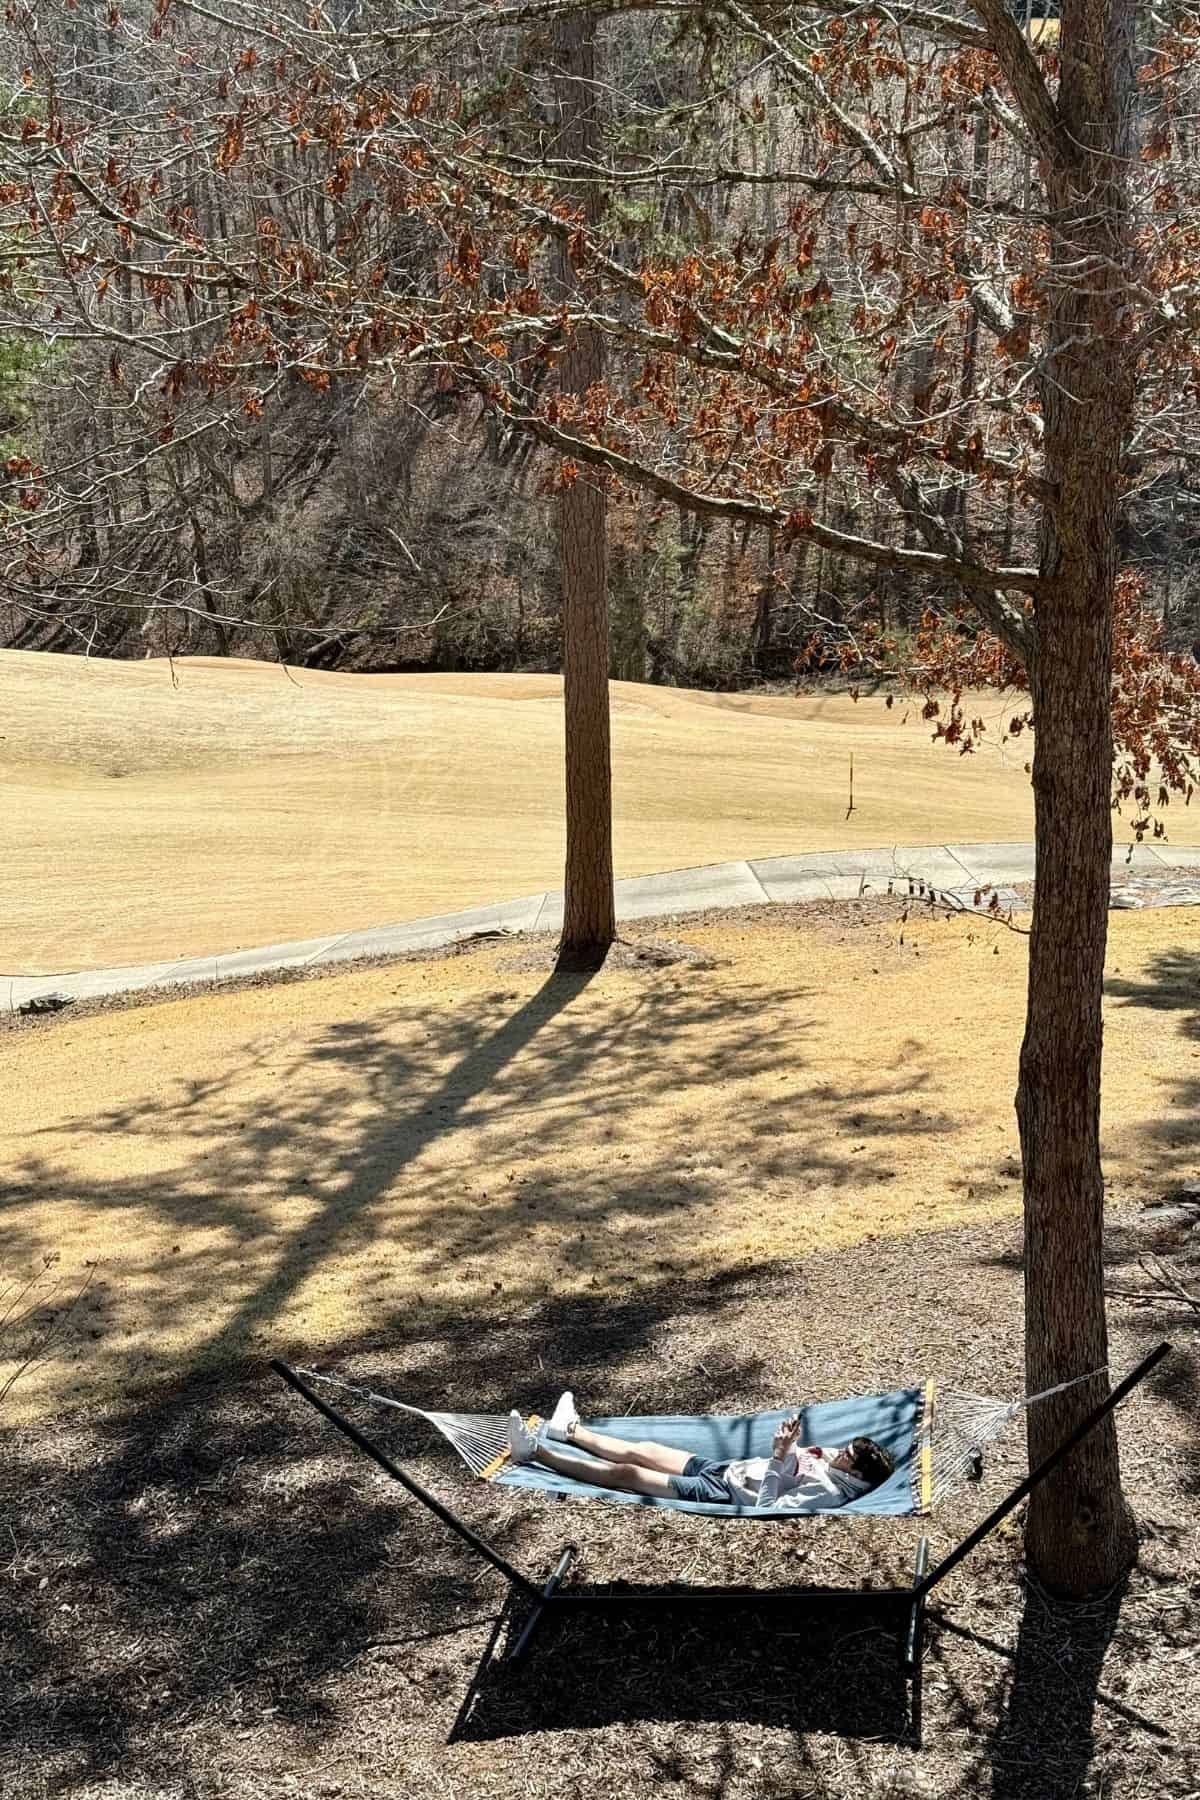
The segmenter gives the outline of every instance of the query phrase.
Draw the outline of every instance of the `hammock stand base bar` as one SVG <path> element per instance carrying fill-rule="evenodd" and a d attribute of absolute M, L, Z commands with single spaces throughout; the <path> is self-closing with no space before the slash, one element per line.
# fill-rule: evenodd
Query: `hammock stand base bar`
<path fill-rule="evenodd" d="M 546 1618 L 566 1611 L 627 1612 L 646 1609 L 726 1606 L 763 1612 L 780 1606 L 791 1617 L 798 1608 L 859 1607 L 881 1614 L 895 1613 L 899 1629 L 901 1667 L 911 1684 L 910 1741 L 919 1749 L 922 1741 L 922 1686 L 926 1604 L 931 1591 L 1021 1503 L 1171 1351 L 1171 1343 L 1162 1343 L 1136 1366 L 1036 1469 L 1026 1476 L 984 1520 L 931 1571 L 927 1537 L 920 1539 L 911 1585 L 891 1588 L 814 1587 L 760 1589 L 749 1587 L 574 1590 L 561 1585 L 579 1551 L 573 1543 L 564 1547 L 550 1576 L 539 1586 L 411 1477 L 353 1423 L 314 1392 L 293 1368 L 276 1358 L 270 1367 L 358 1448 L 404 1488 L 510 1584 L 510 1598 L 523 1597 L 529 1609 L 515 1643 L 499 1661 L 507 1665 L 521 1661 Z"/>

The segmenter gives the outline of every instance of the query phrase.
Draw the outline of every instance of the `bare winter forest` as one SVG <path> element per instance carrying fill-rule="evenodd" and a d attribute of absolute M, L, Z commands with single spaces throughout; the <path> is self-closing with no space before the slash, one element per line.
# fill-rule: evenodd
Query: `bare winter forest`
<path fill-rule="evenodd" d="M 601 13 L 545 2 L 474 9 L 346 0 L 337 8 L 37 3 L 10 8 L 3 73 L 4 317 L 0 376 L 9 524 L 0 628 L 3 645 L 112 654 L 250 654 L 340 668 L 556 668 L 561 656 L 560 572 L 552 497 L 575 464 L 552 437 L 567 298 L 595 322 L 589 429 L 638 468 L 607 467 L 610 674 L 628 679 L 720 687 L 827 667 L 867 626 L 908 647 L 925 607 L 953 607 L 963 590 L 929 550 L 1014 566 L 1038 561 L 1051 202 L 1038 145 L 1010 100 L 976 14 L 958 3 L 876 17 L 851 7 L 642 6 Z M 1179 341 L 1196 146 L 1187 9 L 1139 25 L 1135 228 L 1153 317 L 1139 323 L 1139 414 L 1125 449 L 1118 556 L 1178 649 L 1200 638 L 1200 496 L 1189 340 Z M 581 137 L 568 145 L 561 116 L 573 20 L 590 61 Z M 1058 80 L 1058 19 L 1027 18 L 1018 31 L 1037 81 Z M 571 217 L 587 219 L 587 236 L 559 255 Z M 837 534 L 899 555 L 847 555 Z"/>

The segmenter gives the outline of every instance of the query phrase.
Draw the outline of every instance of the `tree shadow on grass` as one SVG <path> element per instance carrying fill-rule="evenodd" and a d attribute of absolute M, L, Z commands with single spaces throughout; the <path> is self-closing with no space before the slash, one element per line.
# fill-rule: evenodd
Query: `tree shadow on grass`
<path fill-rule="evenodd" d="M 1178 1011 L 1192 1014 L 1181 1026 L 1183 1034 L 1193 1040 L 1200 1040 L 1200 954 L 1181 945 L 1160 952 L 1149 961 L 1145 979 L 1137 980 L 1111 975 L 1106 977 L 1104 987 L 1106 997 L 1129 1006 L 1157 1011 Z"/>
<path fill-rule="evenodd" d="M 1200 1355 L 1188 1340 L 1194 1335 L 1195 1313 L 1171 1302 L 1132 1305 L 1125 1296 L 1113 1303 L 1123 1308 L 1126 1327 L 1148 1343 L 1165 1338 L 1176 1341 L 1176 1351 L 1151 1377 L 1152 1392 L 1173 1407 L 1186 1434 L 1186 1479 L 1193 1494 L 1200 1491 L 1200 1451 L 1197 1447 L 1195 1424 L 1200 1414 Z M 1172 1179 L 1183 1178 L 1194 1183 L 1200 1170 L 1200 1077 L 1166 1078 L 1167 1097 L 1155 1117 L 1141 1128 L 1149 1148 L 1148 1160 L 1168 1197 Z M 1129 1006 L 1180 1013 L 1180 1036 L 1194 1044 L 1200 1044 L 1200 953 L 1178 945 L 1155 956 L 1143 981 L 1108 978 L 1105 992 Z M 1200 1233 L 1194 1224 L 1179 1231 L 1164 1227 L 1164 1242 L 1155 1242 L 1191 1292 L 1200 1284 Z M 1144 1237 L 1133 1242 L 1128 1258 L 1149 1247 Z M 1148 1285 L 1148 1276 L 1139 1267 L 1133 1285 Z"/>
<path fill-rule="evenodd" d="M 1140 980 L 1109 976 L 1104 983 L 1107 999 L 1132 1008 L 1180 1013 L 1179 1033 L 1189 1043 L 1200 1043 L 1200 953 L 1178 945 L 1157 955 L 1149 962 L 1145 978 Z M 1163 1078 L 1168 1097 L 1142 1130 L 1156 1176 L 1195 1178 L 1200 1147 L 1200 1077 Z"/>
<path fill-rule="evenodd" d="M 1150 1378 L 1151 1392 L 1173 1408 L 1186 1432 L 1186 1480 L 1193 1493 L 1200 1492 L 1200 1451 L 1196 1443 L 1195 1422 L 1200 1415 L 1200 1355 L 1189 1341 L 1194 1334 L 1195 1314 L 1166 1297 L 1151 1303 L 1131 1302 L 1127 1294 L 1111 1302 L 1123 1314 L 1123 1325 L 1148 1346 L 1165 1338 L 1175 1341 L 1176 1351 Z M 1181 1179 L 1194 1183 L 1200 1171 L 1200 1075 L 1163 1077 L 1164 1099 L 1156 1114 L 1139 1129 L 1147 1147 L 1146 1163 L 1161 1196 L 1171 1197 L 1173 1183 Z M 1109 976 L 1104 984 L 1107 998 L 1129 1007 L 1179 1014 L 1179 1035 L 1190 1044 L 1200 1044 L 1200 953 L 1178 944 L 1153 957 L 1142 980 Z M 1114 1234 L 1109 1263 L 1131 1263 L 1149 1248 L 1163 1254 L 1191 1292 L 1200 1284 L 1200 1234 L 1195 1225 L 1169 1225 L 1149 1214 L 1145 1225 Z M 1132 1286 L 1148 1287 L 1150 1276 L 1140 1266 L 1131 1272 Z"/>
<path fill-rule="evenodd" d="M 1168 1187 L 1173 1176 L 1195 1179 L 1200 1168 L 1200 1076 L 1164 1076 L 1161 1083 L 1168 1096 L 1152 1118 L 1140 1127 L 1132 1126 L 1126 1135 L 1131 1142 L 1140 1136 L 1144 1143 L 1136 1159 L 1145 1170 L 1148 1189 L 1153 1181 Z M 1178 945 L 1151 958 L 1143 979 L 1108 975 L 1104 984 L 1106 1006 L 1180 1014 L 1179 1035 L 1188 1042 L 1200 1043 L 1200 953 Z M 1003 1180 L 1019 1184 L 1021 1173 L 1020 1159 L 1008 1152 L 999 1158 L 994 1172 Z M 1109 1233 L 1108 1247 L 1117 1252 L 1107 1260 L 1120 1259 L 1122 1234 L 1119 1230 Z"/>
<path fill-rule="evenodd" d="M 647 1392 L 681 1412 L 736 1410 L 774 1398 L 779 1375 L 757 1352 L 805 1282 L 764 1260 L 694 1281 L 670 1277 L 673 1243 L 739 1180 L 751 1198 L 764 1181 L 785 1182 L 801 1204 L 806 1179 L 855 1195 L 887 1175 L 889 1134 L 943 1143 L 955 1119 L 910 1105 L 930 1081 L 910 1052 L 843 1089 L 804 1065 L 808 1021 L 793 1018 L 786 1034 L 763 1027 L 767 992 L 708 988 L 689 977 L 654 981 L 602 1010 L 576 1008 L 585 980 L 556 977 L 526 999 L 503 989 L 435 1010 L 409 1005 L 252 1048 L 244 1065 L 202 1085 L 187 1078 L 100 1114 L 82 1109 L 68 1131 L 144 1145 L 144 1166 L 111 1180 L 76 1175 L 30 1154 L 20 1176 L 42 1203 L 6 1218 L 0 1237 L 5 1256 L 36 1252 L 57 1194 L 119 1230 L 141 1278 L 131 1305 L 100 1285 L 94 1353 L 107 1356 L 106 1391 L 131 1394 L 153 1374 L 150 1399 L 111 1406 L 93 1429 L 76 1419 L 65 1436 L 20 1433 L 0 1471 L 21 1528 L 0 1605 L 12 1686 L 4 1756 L 53 1792 L 130 1767 L 151 1783 L 197 1767 L 214 1735 L 252 1742 L 267 1717 L 316 1741 L 350 1730 L 343 1670 L 403 1621 L 420 1717 L 448 1732 L 477 1656 L 496 1585 L 426 1518 L 318 1435 L 267 1377 L 245 1378 L 245 1357 L 302 1347 L 291 1303 L 314 1282 L 338 1283 L 353 1257 L 377 1259 L 379 1283 L 365 1291 L 354 1341 L 322 1342 L 322 1362 L 381 1347 L 377 1383 L 433 1408 L 460 1393 L 482 1411 L 506 1411 L 514 1396 L 592 1370 L 592 1390 L 610 1413 L 643 1409 Z M 807 1716 L 745 1658 L 730 1711 L 807 1729 L 898 1731 L 894 1672 L 852 1706 L 843 1680 L 819 1699 L 815 1672 Z M 560 1267 L 609 1281 L 595 1292 L 424 1295 L 419 1281 L 396 1293 L 394 1262 L 434 1281 L 550 1238 Z M 534 1573 L 550 1565 L 562 1527 L 555 1509 L 473 1488 L 463 1510 L 511 1558 Z M 743 1533 L 704 1533 L 705 1565 L 723 1579 L 777 1585 L 795 1575 L 790 1538 L 753 1546 Z M 626 1566 L 642 1567 L 649 1544 L 674 1573 L 698 1548 L 685 1526 L 659 1527 L 609 1516 L 575 1528 L 582 1540 L 628 1550 Z M 405 1423 L 384 1434 L 435 1489 L 447 1478 L 443 1459 Z M 672 1100 L 671 1131 L 624 1154 L 648 1097 Z M 696 1107 L 734 1071 L 757 1082 L 716 1117 Z M 134 1309 L 155 1354 L 140 1364 L 119 1335 Z M 193 1315 L 214 1324 L 182 1345 L 158 1344 Z M 545 1163 L 520 1182 L 503 1176 L 532 1146 Z M 589 1157 L 564 1180 L 555 1162 L 584 1140 Z M 702 1349 L 683 1361 L 662 1356 L 665 1337 Z M 815 1311 L 812 1375 L 830 1351 Z M 683 1678 L 669 1703 L 689 1719 Z"/>
<path fill-rule="evenodd" d="M 110 1384 L 140 1383 L 182 1361 L 215 1363 L 296 1336 L 296 1303 L 336 1320 L 350 1290 L 361 1318 L 387 1320 L 399 1285 L 433 1330 L 471 1295 L 500 1309 L 510 1304 L 498 1272 L 544 1290 L 562 1274 L 608 1286 L 667 1272 L 699 1216 L 743 1193 L 750 1208 L 765 1185 L 865 1192 L 890 1178 L 889 1140 L 946 1140 L 956 1122 L 933 1106 L 914 1107 L 930 1080 L 909 1053 L 842 1090 L 804 1066 L 810 1022 L 790 1016 L 786 1037 L 763 1026 L 769 992 L 710 987 L 690 969 L 685 980 L 666 970 L 640 987 L 583 1006 L 589 976 L 552 976 L 526 999 L 502 988 L 435 1009 L 407 1004 L 250 1048 L 241 1064 L 202 1084 L 186 1078 L 102 1112 L 81 1111 L 57 1131 L 80 1142 L 80 1162 L 104 1161 L 105 1140 L 120 1140 L 120 1172 L 95 1178 L 30 1147 L 17 1171 L 24 1200 L 0 1225 L 0 1260 L 19 1268 L 48 1247 L 62 1209 L 45 1205 L 50 1196 L 68 1204 L 76 1231 L 117 1235 L 116 1260 L 92 1285 L 90 1363 Z M 641 1114 L 659 1105 L 671 1136 L 648 1135 Z M 180 1322 L 208 1320 L 214 1324 L 178 1340 Z M 145 1144 L 145 1163 L 128 1173 L 131 1146 Z M 736 1101 L 712 1107 L 736 1074 Z"/>

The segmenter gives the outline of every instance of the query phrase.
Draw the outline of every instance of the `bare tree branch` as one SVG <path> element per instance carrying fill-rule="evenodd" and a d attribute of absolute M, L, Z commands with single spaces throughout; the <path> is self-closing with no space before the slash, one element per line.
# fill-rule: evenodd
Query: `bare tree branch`
<path fill-rule="evenodd" d="M 775 507 L 692 488 L 610 447 L 572 435 L 539 416 L 522 412 L 507 402 L 503 407 L 505 418 L 540 441 L 572 458 L 610 471 L 632 487 L 643 488 L 680 507 L 719 518 L 738 519 L 763 527 L 782 530 L 789 540 L 808 540 L 826 549 L 878 567 L 904 569 L 956 582 L 972 591 L 1014 590 L 1036 595 L 1043 585 L 1037 570 L 1029 568 L 990 568 L 950 555 L 886 545 L 835 529 L 814 519 L 803 510 Z"/>

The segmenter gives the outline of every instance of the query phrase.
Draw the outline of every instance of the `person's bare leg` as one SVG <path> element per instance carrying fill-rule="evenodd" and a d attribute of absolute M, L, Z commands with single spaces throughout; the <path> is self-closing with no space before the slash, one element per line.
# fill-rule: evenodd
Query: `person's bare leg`
<path fill-rule="evenodd" d="M 675 1449 L 648 1440 L 634 1441 L 591 1431 L 581 1423 L 577 1425 L 569 1440 L 570 1445 L 611 1463 L 631 1464 L 670 1475 L 683 1473 L 692 1453 Z"/>
<path fill-rule="evenodd" d="M 536 1463 L 587 1484 L 664 1499 L 671 1497 L 670 1474 L 640 1465 L 631 1459 L 618 1462 L 599 1460 L 593 1455 L 579 1456 L 564 1453 L 547 1445 L 539 1445 L 534 1457 Z M 681 1473 L 681 1466 L 672 1473 Z M 601 1434 L 588 1434 L 595 1438 Z"/>

